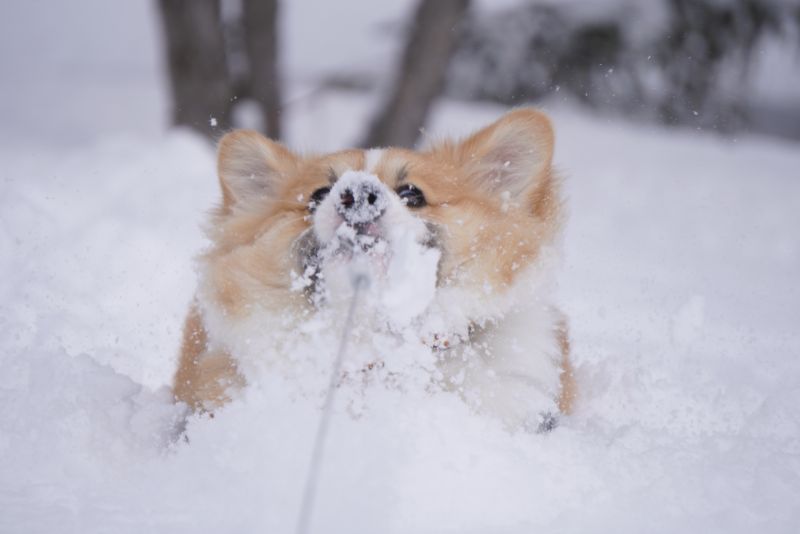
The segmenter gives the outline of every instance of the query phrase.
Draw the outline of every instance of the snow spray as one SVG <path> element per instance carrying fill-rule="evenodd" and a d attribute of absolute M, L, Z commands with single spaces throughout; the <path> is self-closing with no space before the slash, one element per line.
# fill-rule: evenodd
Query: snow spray
<path fill-rule="evenodd" d="M 323 408 L 314 441 L 310 464 L 305 484 L 297 523 L 296 534 L 307 534 L 313 512 L 316 489 L 319 472 L 322 462 L 325 442 L 330 420 L 337 382 L 337 378 L 340 374 L 353 324 L 354 316 L 360 292 L 369 285 L 369 277 L 361 262 L 355 261 L 351 265 L 350 279 L 353 291 L 344 326 L 337 354 L 332 368 L 328 387 Z"/>

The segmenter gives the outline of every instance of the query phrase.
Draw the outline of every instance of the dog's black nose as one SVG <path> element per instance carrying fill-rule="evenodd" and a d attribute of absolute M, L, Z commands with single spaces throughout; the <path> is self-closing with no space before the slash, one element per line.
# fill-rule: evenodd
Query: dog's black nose
<path fill-rule="evenodd" d="M 337 212 L 351 225 L 373 222 L 381 217 L 386 207 L 385 194 L 380 185 L 370 181 L 351 183 L 340 193 L 336 203 Z"/>

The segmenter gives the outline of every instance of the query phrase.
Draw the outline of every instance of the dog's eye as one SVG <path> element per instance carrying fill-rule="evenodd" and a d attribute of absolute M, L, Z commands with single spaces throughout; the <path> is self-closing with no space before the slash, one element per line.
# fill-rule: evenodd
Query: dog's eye
<path fill-rule="evenodd" d="M 330 187 L 323 187 L 314 191 L 311 196 L 309 201 L 308 206 L 309 211 L 313 213 L 319 204 L 323 201 L 330 191 Z"/>
<path fill-rule="evenodd" d="M 405 184 L 397 188 L 396 192 L 405 205 L 411 208 L 420 208 L 426 206 L 426 200 L 422 190 L 411 184 Z"/>

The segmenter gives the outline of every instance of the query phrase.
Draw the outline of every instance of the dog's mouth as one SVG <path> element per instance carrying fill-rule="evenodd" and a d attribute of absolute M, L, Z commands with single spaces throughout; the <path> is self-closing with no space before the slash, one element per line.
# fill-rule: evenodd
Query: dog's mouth
<path fill-rule="evenodd" d="M 372 221 L 352 224 L 342 223 L 337 230 L 332 240 L 322 250 L 332 256 L 343 256 L 349 258 L 359 253 L 376 255 L 387 253 L 389 248 L 387 240 L 379 223 Z"/>
<path fill-rule="evenodd" d="M 336 231 L 332 239 L 326 243 L 321 243 L 312 228 L 306 229 L 295 241 L 293 247 L 293 256 L 297 271 L 300 275 L 296 273 L 294 287 L 300 286 L 309 296 L 319 293 L 323 281 L 322 273 L 324 266 L 329 263 L 346 264 L 359 258 L 384 269 L 392 250 L 378 223 L 374 222 L 352 224 L 342 223 Z"/>
<path fill-rule="evenodd" d="M 440 233 L 433 224 L 427 223 L 424 235 L 415 238 L 390 236 L 380 221 L 353 223 L 342 222 L 328 242 L 321 242 L 313 227 L 306 230 L 293 242 L 292 253 L 295 269 L 292 275 L 292 289 L 303 291 L 311 303 L 317 306 L 322 304 L 325 285 L 325 272 L 337 268 L 346 268 L 357 263 L 362 268 L 366 265 L 373 276 L 383 279 L 387 277 L 393 261 L 405 256 L 403 261 L 408 262 L 415 253 L 412 249 L 416 249 L 420 252 L 433 249 L 437 252 L 437 258 L 441 258 L 442 250 L 439 237 Z M 437 270 L 435 286 L 438 286 L 439 278 Z"/>

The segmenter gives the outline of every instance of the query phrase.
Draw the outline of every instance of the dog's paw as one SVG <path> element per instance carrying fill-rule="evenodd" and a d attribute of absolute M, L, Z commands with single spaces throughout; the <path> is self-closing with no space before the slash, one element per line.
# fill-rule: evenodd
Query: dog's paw
<path fill-rule="evenodd" d="M 557 414 L 548 411 L 535 414 L 530 414 L 526 419 L 523 424 L 525 430 L 530 433 L 543 434 L 553 430 L 559 425 L 559 418 Z"/>

